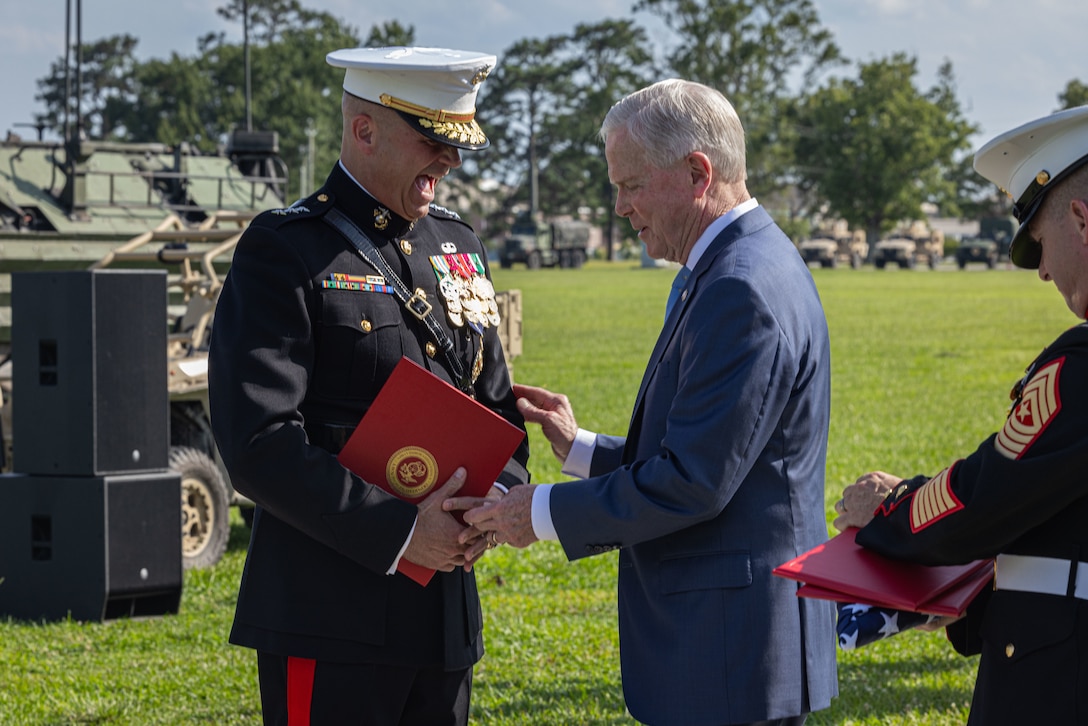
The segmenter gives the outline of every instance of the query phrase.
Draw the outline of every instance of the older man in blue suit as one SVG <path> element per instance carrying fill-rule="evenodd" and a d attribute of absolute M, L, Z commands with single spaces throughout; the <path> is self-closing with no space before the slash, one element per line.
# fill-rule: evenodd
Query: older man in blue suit
<path fill-rule="evenodd" d="M 627 709 L 642 723 L 692 726 L 754 723 L 803 724 L 809 712 L 826 707 L 837 693 L 834 616 L 831 603 L 795 597 L 796 584 L 771 575 L 773 567 L 826 541 L 824 478 L 830 399 L 829 341 L 825 318 L 813 280 L 791 242 L 746 190 L 744 131 L 732 106 L 719 92 L 694 82 L 663 81 L 626 97 L 612 108 L 601 127 L 610 177 L 617 190 L 616 212 L 629 219 L 651 256 L 681 263 L 672 305 L 644 375 L 626 437 L 607 437 L 579 429 L 567 397 L 538 388 L 515 385 L 519 408 L 527 420 L 541 425 L 566 473 L 584 478 L 572 483 L 517 487 L 495 504 L 455 497 L 444 505 L 450 509 L 477 506 L 465 515 L 494 542 L 526 546 L 539 539 L 558 539 L 570 560 L 619 548 L 618 598 L 622 678 Z"/>

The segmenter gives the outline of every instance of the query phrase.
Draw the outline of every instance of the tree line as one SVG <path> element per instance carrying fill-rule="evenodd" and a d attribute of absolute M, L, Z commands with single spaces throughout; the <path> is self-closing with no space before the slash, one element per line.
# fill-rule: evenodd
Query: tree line
<path fill-rule="evenodd" d="M 613 224 L 612 192 L 597 131 L 608 108 L 625 94 L 663 77 L 682 77 L 718 88 L 733 102 L 747 131 L 749 187 L 796 240 L 805 236 L 814 217 L 842 218 L 874 239 L 900 221 L 922 218 L 923 204 L 936 205 L 944 216 L 974 217 L 1008 213 L 1008 202 L 971 170 L 970 137 L 979 130 L 962 112 L 951 62 L 945 61 L 930 88 L 919 87 L 917 59 L 901 51 L 867 62 L 852 62 L 843 56 L 810 0 L 635 0 L 631 14 L 655 17 L 668 29 L 668 41 L 654 45 L 645 27 L 631 18 L 578 25 L 567 34 L 517 40 L 507 47 L 478 98 L 478 118 L 492 140 L 490 149 L 466 155 L 462 178 L 493 178 L 502 192 L 483 223 L 497 232 L 516 209 L 584 216 L 605 227 Z M 119 34 L 82 45 L 82 96 L 77 102 L 64 77 L 78 54 L 59 58 L 37 85 L 45 110 L 35 122 L 60 134 L 78 106 L 80 127 L 86 138 L 135 142 L 187 143 L 210 154 L 250 117 L 255 129 L 276 130 L 287 167 L 322 177 L 339 155 L 341 70 L 328 67 L 324 55 L 334 48 L 414 44 L 415 28 L 395 21 L 373 26 L 365 37 L 339 17 L 305 8 L 300 0 L 228 0 L 216 13 L 232 22 L 246 21 L 252 92 L 246 109 L 245 47 L 216 32 L 197 38 L 195 55 L 137 61 L 137 38 Z M 1074 78 L 1057 98 L 1061 109 L 1088 103 L 1088 87 Z M 295 192 L 308 189 L 308 180 L 295 177 L 289 186 Z"/>

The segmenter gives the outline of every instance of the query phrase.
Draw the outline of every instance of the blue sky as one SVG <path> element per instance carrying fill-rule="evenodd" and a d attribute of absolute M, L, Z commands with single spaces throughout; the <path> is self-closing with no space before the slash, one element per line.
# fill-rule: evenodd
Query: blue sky
<path fill-rule="evenodd" d="M 1063 0 L 883 0 L 813 0 L 820 18 L 848 58 L 866 62 L 901 50 L 919 59 L 918 86 L 928 89 L 936 81 L 936 70 L 946 58 L 952 61 L 959 98 L 968 118 L 981 127 L 976 146 L 998 133 L 1058 108 L 1057 96 L 1073 77 L 1088 83 L 1088 55 L 1084 52 L 1083 31 L 1088 25 L 1088 2 Z M 628 16 L 635 0 L 462 0 L 455 4 L 421 0 L 302 0 L 303 5 L 344 19 L 364 35 L 373 24 L 393 19 L 415 26 L 417 43 L 499 53 L 518 39 L 569 32 L 579 23 Z M 0 136 L 12 130 L 31 138 L 34 131 L 14 125 L 31 122 L 40 105 L 34 100 L 37 79 L 48 74 L 51 62 L 63 54 L 66 2 L 55 0 L 24 2 L 4 0 L 0 37 L 0 63 L 5 90 L 0 108 Z M 225 24 L 214 12 L 226 0 L 87 0 L 82 3 L 84 42 L 125 32 L 139 39 L 137 53 L 143 59 L 195 54 L 197 37 L 211 31 L 225 31 L 229 37 L 241 38 L 241 26 Z"/>

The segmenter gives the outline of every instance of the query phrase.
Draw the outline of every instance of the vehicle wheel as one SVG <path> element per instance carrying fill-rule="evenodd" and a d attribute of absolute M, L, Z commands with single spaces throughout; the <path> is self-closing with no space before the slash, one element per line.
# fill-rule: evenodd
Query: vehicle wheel
<path fill-rule="evenodd" d="M 572 260 L 571 265 L 575 268 L 579 268 L 583 266 L 586 260 L 585 250 L 577 249 L 572 252 Z"/>
<path fill-rule="evenodd" d="M 181 528 L 183 565 L 185 569 L 210 567 L 217 563 L 225 552 L 229 536 L 229 497 L 227 487 L 220 471 L 212 459 L 202 452 L 188 447 L 175 447 L 170 452 L 170 469 L 181 475 L 181 493 L 182 515 Z"/>
<path fill-rule="evenodd" d="M 966 267 L 966 263 L 967 264 L 966 260 L 961 258 L 957 258 L 957 262 L 958 268 L 963 271 Z"/>
<path fill-rule="evenodd" d="M 500 267 L 503 269 L 509 269 L 512 267 L 512 263 L 509 259 L 505 258 L 500 258 Z"/>
<path fill-rule="evenodd" d="M 885 266 L 885 259 L 881 259 L 877 258 L 879 259 L 874 260 L 874 266 L 878 269 L 883 269 Z"/>
<path fill-rule="evenodd" d="M 542 262 L 540 254 L 538 251 L 533 251 L 528 255 L 526 263 L 528 269 L 536 270 L 540 268 Z"/>
<path fill-rule="evenodd" d="M 561 250 L 559 253 L 559 267 L 563 269 L 570 268 L 572 264 L 571 254 L 569 250 Z"/>

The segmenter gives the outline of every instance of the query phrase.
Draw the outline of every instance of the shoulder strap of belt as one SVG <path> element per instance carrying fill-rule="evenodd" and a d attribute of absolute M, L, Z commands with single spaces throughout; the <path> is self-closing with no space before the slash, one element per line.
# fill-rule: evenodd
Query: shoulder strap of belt
<path fill-rule="evenodd" d="M 325 221 L 343 235 L 356 249 L 362 258 L 387 279 L 394 289 L 396 297 L 415 318 L 422 322 L 443 353 L 454 377 L 462 391 L 469 392 L 472 388 L 471 379 L 466 375 L 464 367 L 457 357 L 452 341 L 431 314 L 432 306 L 424 297 L 410 291 L 400 278 L 393 272 L 388 263 L 364 232 L 350 219 L 334 208 L 330 208 L 324 216 Z"/>

